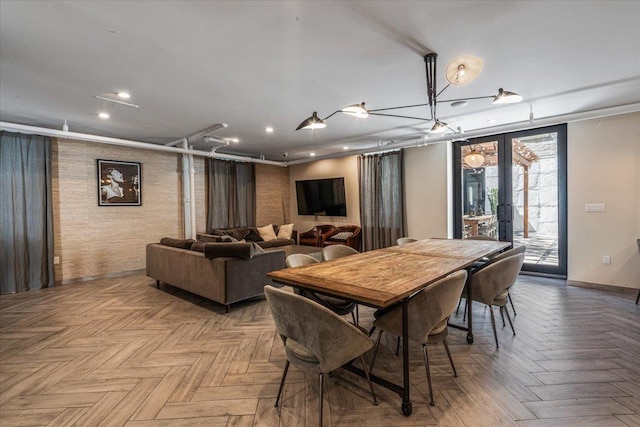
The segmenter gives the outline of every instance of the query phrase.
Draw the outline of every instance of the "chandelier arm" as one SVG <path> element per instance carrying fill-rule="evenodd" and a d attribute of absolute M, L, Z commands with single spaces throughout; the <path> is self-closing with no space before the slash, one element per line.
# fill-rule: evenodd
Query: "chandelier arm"
<path fill-rule="evenodd" d="M 394 107 L 382 108 L 378 109 L 374 109 L 368 110 L 370 112 L 387 111 L 387 110 L 400 109 L 416 107 L 427 106 L 430 104 L 424 103 L 422 104 L 418 104 L 402 106 Z"/>
<path fill-rule="evenodd" d="M 488 96 L 470 97 L 466 98 L 462 98 L 446 100 L 440 100 L 437 102 L 453 102 L 467 100 L 472 100 L 485 99 L 494 98 L 493 94 Z"/>
<path fill-rule="evenodd" d="M 438 97 L 452 84 L 450 83 L 448 84 L 439 92 L 438 93 L 435 97 L 437 100 L 437 96 Z M 443 102 L 445 101 L 441 101 L 439 102 Z"/>
<path fill-rule="evenodd" d="M 323 119 L 322 120 L 324 121 L 336 114 L 343 111 L 339 110 L 337 110 L 335 111 Z"/>
<path fill-rule="evenodd" d="M 402 118 L 418 120 L 425 121 L 431 121 L 434 119 L 429 119 L 425 118 L 408 116 L 389 114 L 379 113 L 375 113 L 369 112 L 370 115 L 384 116 L 391 117 Z"/>

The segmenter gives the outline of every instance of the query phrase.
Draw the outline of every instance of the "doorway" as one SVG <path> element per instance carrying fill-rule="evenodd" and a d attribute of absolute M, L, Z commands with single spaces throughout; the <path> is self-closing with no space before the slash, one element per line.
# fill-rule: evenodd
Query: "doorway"
<path fill-rule="evenodd" d="M 527 247 L 523 271 L 566 277 L 567 242 L 566 151 L 566 124 L 548 127 L 454 142 L 454 234 L 456 238 L 475 236 L 487 236 Z"/>

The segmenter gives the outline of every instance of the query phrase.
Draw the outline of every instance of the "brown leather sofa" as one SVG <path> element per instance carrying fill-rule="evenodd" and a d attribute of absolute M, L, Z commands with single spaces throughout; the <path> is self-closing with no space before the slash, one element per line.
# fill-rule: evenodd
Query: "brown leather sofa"
<path fill-rule="evenodd" d="M 306 232 L 300 233 L 299 238 L 299 244 L 303 245 L 321 247 L 323 247 L 326 239 L 326 236 L 334 231 L 336 227 L 332 225 L 319 225 Z"/>
<path fill-rule="evenodd" d="M 260 236 L 256 227 L 234 227 L 236 228 L 216 229 L 212 229 L 207 232 L 209 233 L 197 233 L 197 239 L 206 242 L 217 242 L 222 241 L 221 237 L 229 236 L 237 240 L 244 240 L 248 242 L 254 242 L 264 249 L 282 246 L 293 245 L 297 244 L 297 239 L 298 235 L 297 230 L 293 230 L 290 239 L 277 239 L 268 241 L 264 241 Z M 279 226 L 275 225 L 274 228 L 275 233 L 277 234 Z"/>
<path fill-rule="evenodd" d="M 347 225 L 343 226 L 337 227 L 335 229 L 326 235 L 322 246 L 339 245 L 344 245 L 349 246 L 356 250 L 360 251 L 361 241 L 361 227 L 354 225 Z"/>
<path fill-rule="evenodd" d="M 146 246 L 146 275 L 155 279 L 158 286 L 161 281 L 171 285 L 219 303 L 225 305 L 228 313 L 231 304 L 256 296 L 263 294 L 264 285 L 271 282 L 265 275 L 269 272 L 285 268 L 285 252 L 277 250 L 251 254 L 244 258 L 222 256 L 211 259 L 207 258 L 204 252 L 183 248 L 169 246 L 158 243 L 153 243 Z M 211 245 L 219 245 L 215 243 L 207 243 Z"/>

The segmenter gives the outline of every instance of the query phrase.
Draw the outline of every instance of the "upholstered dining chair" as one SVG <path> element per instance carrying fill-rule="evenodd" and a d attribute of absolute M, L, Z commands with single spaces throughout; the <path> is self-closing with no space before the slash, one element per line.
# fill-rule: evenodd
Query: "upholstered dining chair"
<path fill-rule="evenodd" d="M 416 242 L 418 239 L 413 238 L 409 237 L 401 237 L 396 240 L 396 244 L 398 245 L 402 245 L 414 242 Z"/>
<path fill-rule="evenodd" d="M 360 253 L 357 250 L 349 246 L 341 245 L 333 245 L 324 247 L 322 251 L 322 257 L 324 261 L 328 261 L 339 258 L 352 255 Z M 359 324 L 359 311 L 358 304 L 354 304 L 355 306 L 354 322 L 356 325 Z"/>
<path fill-rule="evenodd" d="M 351 314 L 353 319 L 354 324 L 357 324 L 357 318 L 354 312 L 357 307 L 356 303 L 325 295 L 321 295 L 307 290 L 299 290 L 299 294 L 316 302 L 326 307 L 341 316 Z M 320 262 L 315 258 L 306 254 L 291 254 L 285 260 L 285 266 L 289 268 L 313 264 Z"/>
<path fill-rule="evenodd" d="M 323 390 L 324 375 L 357 358 L 362 364 L 374 404 L 378 404 L 369 375 L 369 368 L 364 357 L 365 353 L 373 347 L 373 343 L 366 333 L 326 308 L 306 298 L 266 285 L 264 290 L 277 331 L 284 343 L 286 358 L 283 374 L 274 407 L 278 407 L 287 373 L 290 363 L 303 371 L 319 373 L 319 426 L 322 426 Z"/>
<path fill-rule="evenodd" d="M 413 296 L 408 303 L 409 340 L 422 343 L 423 355 L 427 376 L 430 401 L 430 405 L 435 405 L 433 394 L 428 355 L 427 344 L 443 343 L 453 370 L 454 376 L 457 377 L 457 373 L 446 339 L 448 332 L 447 322 L 454 309 L 463 289 L 468 273 L 464 270 L 460 270 L 428 286 Z M 382 332 L 386 331 L 398 337 L 402 335 L 402 306 L 397 304 L 389 308 L 379 310 L 374 313 L 375 319 L 373 326 L 380 329 L 376 342 L 372 363 L 371 372 L 378 352 Z"/>
<path fill-rule="evenodd" d="M 501 314 L 506 314 L 514 336 L 516 334 L 509 313 L 505 308 L 508 296 L 508 291 L 515 283 L 524 261 L 524 253 L 518 253 L 487 263 L 487 265 L 471 273 L 470 280 L 470 285 L 472 289 L 473 300 L 485 304 L 489 307 L 496 346 L 499 349 L 493 306 L 499 306 Z"/>
<path fill-rule="evenodd" d="M 327 246 L 322 249 L 322 256 L 323 260 L 327 261 L 339 258 L 346 256 L 354 255 L 359 253 L 358 251 L 348 246 L 342 245 L 333 245 L 331 246 Z"/>

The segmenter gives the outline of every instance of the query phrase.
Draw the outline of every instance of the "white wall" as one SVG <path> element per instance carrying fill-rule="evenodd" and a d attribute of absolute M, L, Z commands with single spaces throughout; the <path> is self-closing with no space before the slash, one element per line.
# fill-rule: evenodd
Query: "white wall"
<path fill-rule="evenodd" d="M 447 159 L 451 144 L 443 143 L 426 146 L 406 149 L 404 154 L 405 170 L 405 195 L 407 236 L 420 239 L 431 237 L 448 237 L 448 228 L 449 218 L 448 207 L 449 203 L 448 188 L 449 165 Z"/>
<path fill-rule="evenodd" d="M 359 188 L 357 156 L 350 156 L 342 158 L 322 160 L 310 163 L 290 166 L 290 193 L 291 219 L 294 224 L 294 228 L 302 232 L 309 230 L 316 225 L 324 224 L 341 225 L 360 225 L 359 200 Z M 301 180 L 345 177 L 345 193 L 347 205 L 347 217 L 322 216 L 301 216 L 297 214 L 297 202 L 295 188 L 295 180 Z"/>
<path fill-rule="evenodd" d="M 640 258 L 636 241 L 640 236 L 640 112 L 599 119 L 570 123 L 568 127 L 568 280 L 625 287 L 640 288 Z M 585 203 L 606 203 L 605 213 L 585 213 Z M 602 264 L 602 255 L 611 255 L 611 265 Z"/>

